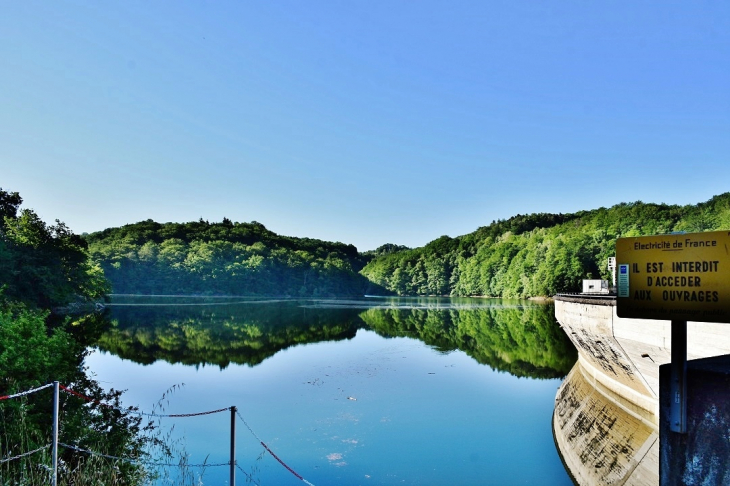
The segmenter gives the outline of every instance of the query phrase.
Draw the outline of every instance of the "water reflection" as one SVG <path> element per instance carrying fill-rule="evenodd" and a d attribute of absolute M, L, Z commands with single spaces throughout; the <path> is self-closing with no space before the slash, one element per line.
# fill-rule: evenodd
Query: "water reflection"
<path fill-rule="evenodd" d="M 150 364 L 158 360 L 189 365 L 213 364 L 225 369 L 230 363 L 254 366 L 284 349 L 300 344 L 351 339 L 363 324 L 358 317 L 358 310 L 345 308 L 329 310 L 325 312 L 307 309 L 291 301 L 265 303 L 249 302 L 226 304 L 206 302 L 201 305 L 152 305 L 113 307 L 110 313 L 110 327 L 98 340 L 97 345 L 100 349 L 141 364 Z"/>
<path fill-rule="evenodd" d="M 464 352 L 478 362 L 519 377 L 544 378 L 560 378 L 566 375 L 577 358 L 577 354 L 574 347 L 555 323 L 552 305 L 534 306 L 494 306 L 486 308 L 435 310 L 370 309 L 359 315 L 369 327 L 382 335 L 399 336 L 412 336 L 437 349 L 446 352 L 458 349 Z"/>
<path fill-rule="evenodd" d="M 158 360 L 195 366 L 210 364 L 224 368 L 231 363 L 255 366 L 283 349 L 301 344 L 352 339 L 360 328 L 370 329 L 385 337 L 405 336 L 415 338 L 442 352 L 462 350 L 478 362 L 520 377 L 553 378 L 566 376 L 577 357 L 575 349 L 555 322 L 553 305 L 466 299 L 373 299 L 349 301 L 247 301 L 223 302 L 219 299 L 203 299 L 180 298 L 162 300 L 116 300 L 110 311 L 110 326 L 98 340 L 97 346 L 102 350 L 142 364 L 149 364 Z"/>

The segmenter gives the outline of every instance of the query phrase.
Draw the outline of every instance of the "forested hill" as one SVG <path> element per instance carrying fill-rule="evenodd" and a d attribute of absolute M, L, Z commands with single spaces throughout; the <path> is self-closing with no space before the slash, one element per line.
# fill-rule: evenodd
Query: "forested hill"
<path fill-rule="evenodd" d="M 730 229 L 730 192 L 698 204 L 683 206 L 636 202 L 569 214 L 545 214 L 518 215 L 478 229 L 472 233 L 454 238 L 443 236 L 423 247 L 414 249 L 388 244 L 374 251 L 359 253 L 353 245 L 277 235 L 258 223 L 234 223 L 224 218 L 223 222 L 156 223 L 150 220 L 85 235 L 92 257 L 99 262 L 115 293 L 170 294 L 179 293 L 307 297 L 354 296 L 369 293 L 392 293 L 400 295 L 436 295 L 514 297 L 549 296 L 559 292 L 579 291 L 582 278 L 609 278 L 606 259 L 613 254 L 617 237 L 660 234 L 676 231 L 692 232 Z"/>
<path fill-rule="evenodd" d="M 370 280 L 399 295 L 433 295 L 522 297 L 549 296 L 559 292 L 580 291 L 580 281 L 584 278 L 609 278 L 607 258 L 614 255 L 616 239 L 620 237 L 661 234 L 678 231 L 695 232 L 730 229 L 730 193 L 725 193 L 700 204 L 683 206 L 636 202 L 570 214 L 544 214 L 518 215 L 507 220 L 495 222 L 472 233 L 455 238 L 444 236 L 421 248 L 388 252 L 371 260 L 361 272 Z"/>
<path fill-rule="evenodd" d="M 261 223 L 235 223 L 225 218 L 222 223 L 210 223 L 203 220 L 186 223 L 157 223 L 150 220 L 86 235 L 92 257 L 99 261 L 115 293 L 169 294 L 180 293 L 313 297 L 362 295 L 368 291 L 369 281 L 358 273 L 366 263 L 366 257 L 360 254 L 353 245 L 311 239 L 282 236 L 268 230 Z"/>

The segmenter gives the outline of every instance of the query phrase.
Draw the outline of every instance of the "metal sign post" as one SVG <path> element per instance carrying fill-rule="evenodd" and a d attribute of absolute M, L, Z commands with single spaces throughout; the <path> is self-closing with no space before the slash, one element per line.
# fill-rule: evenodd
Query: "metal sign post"
<path fill-rule="evenodd" d="M 52 486 L 57 486 L 58 455 L 58 442 L 59 408 L 59 381 L 53 381 L 53 406 L 52 429 L 52 481 L 51 479 Z"/>
<path fill-rule="evenodd" d="M 235 486 L 235 470 L 236 466 L 235 451 L 235 435 L 236 413 L 236 406 L 230 406 L 231 418 L 230 445 L 230 486 Z"/>
<path fill-rule="evenodd" d="M 669 413 L 670 421 L 670 431 L 683 434 L 687 432 L 687 382 L 686 378 L 687 368 L 687 321 L 673 321 L 671 323 L 671 379 L 670 392 L 671 400 Z"/>

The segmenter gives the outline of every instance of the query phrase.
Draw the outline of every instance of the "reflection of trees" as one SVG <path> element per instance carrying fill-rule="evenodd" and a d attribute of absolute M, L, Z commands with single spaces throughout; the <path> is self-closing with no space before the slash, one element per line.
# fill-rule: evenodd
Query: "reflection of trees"
<path fill-rule="evenodd" d="M 524 307 L 495 307 L 454 310 L 423 310 L 371 309 L 359 314 L 366 324 L 381 335 L 392 336 L 407 336 L 417 338 L 441 351 L 462 350 L 478 362 L 519 377 L 548 378 L 565 377 L 577 358 L 576 350 L 555 322 L 553 305 Z"/>
<path fill-rule="evenodd" d="M 266 304 L 248 304 L 211 306 L 117 307 L 111 313 L 112 324 L 97 342 L 100 349 L 146 365 L 159 359 L 191 365 L 212 364 L 225 367 L 230 363 L 256 365 L 279 351 L 295 345 L 353 338 L 358 329 L 367 326 L 383 336 L 406 336 L 416 338 L 442 351 L 460 349 L 482 364 L 519 376 L 549 378 L 566 376 L 576 358 L 575 350 L 553 320 L 553 306 L 503 307 L 440 310 L 432 309 L 389 309 L 375 308 L 367 310 L 346 307 L 328 308 L 304 308 L 294 301 Z"/>
<path fill-rule="evenodd" d="M 351 339 L 362 324 L 357 317 L 357 310 L 343 309 L 312 310 L 299 307 L 293 302 L 261 305 L 252 304 L 198 307 L 144 307 L 114 308 L 111 314 L 111 326 L 100 338 L 97 345 L 100 349 L 142 364 L 149 364 L 159 359 L 174 363 L 180 363 L 189 365 L 212 364 L 225 368 L 230 363 L 256 365 L 283 349 L 299 344 L 347 339 Z"/>

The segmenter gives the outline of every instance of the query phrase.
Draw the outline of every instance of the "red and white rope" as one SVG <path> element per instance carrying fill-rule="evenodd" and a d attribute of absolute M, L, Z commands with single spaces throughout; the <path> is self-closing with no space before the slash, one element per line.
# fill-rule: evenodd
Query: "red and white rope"
<path fill-rule="evenodd" d="M 1 459 L 0 460 L 0 464 L 12 461 L 12 460 L 16 460 L 34 454 L 43 450 L 50 447 L 50 444 L 48 444 L 32 451 L 31 451 L 14 456 Z"/>
<path fill-rule="evenodd" d="M 142 412 L 130 409 L 126 409 L 102 402 L 82 394 L 63 385 L 59 385 L 59 388 L 70 394 L 78 397 L 89 402 L 120 410 L 126 413 L 155 417 L 166 417 L 175 418 L 192 417 L 213 414 L 231 410 L 229 407 L 208 411 L 194 413 L 178 414 L 158 414 Z M 315 486 L 295 471 L 274 453 L 258 436 L 248 424 L 237 410 L 236 413 L 249 431 L 271 456 L 296 477 L 309 486 Z M 110 459 L 121 460 L 126 462 L 157 466 L 180 466 L 180 464 L 146 462 L 118 457 L 104 454 L 66 444 L 58 443 L 64 447 L 81 452 Z M 53 386 L 53 383 L 10 395 L 0 396 L 0 400 L 5 400 L 25 396 Z M 48 447 L 45 446 L 38 449 L 21 454 L 16 456 L 0 459 L 0 464 L 34 454 Z M 229 463 L 186 465 L 190 467 L 210 467 L 230 465 Z"/>
<path fill-rule="evenodd" d="M 315 486 L 308 481 L 290 467 L 271 450 L 266 443 L 263 442 L 248 424 L 242 416 L 237 410 L 236 412 L 239 418 L 244 424 L 249 431 L 264 448 L 268 452 L 270 453 L 272 457 L 297 478 L 302 481 L 309 486 Z"/>
<path fill-rule="evenodd" d="M 91 403 L 95 403 L 106 407 L 113 408 L 126 413 L 154 417 L 159 417 L 182 418 L 206 415 L 218 413 L 230 410 L 230 407 L 215 410 L 200 412 L 180 414 L 159 414 L 143 412 L 131 409 L 126 409 L 102 402 L 82 394 L 76 391 L 62 385 L 59 387 L 66 392 L 85 400 Z"/>
<path fill-rule="evenodd" d="M 183 467 L 209 467 L 230 466 L 230 462 L 210 464 L 205 463 L 201 464 L 169 463 L 153 462 L 149 462 L 120 457 L 101 453 L 59 442 L 59 445 L 69 449 L 91 455 L 114 460 L 119 460 L 127 463 L 154 466 Z"/>
<path fill-rule="evenodd" d="M 51 383 L 39 387 L 14 394 L 10 395 L 0 396 L 0 400 L 4 400 L 8 399 L 17 398 L 31 394 L 53 386 L 53 384 Z"/>

